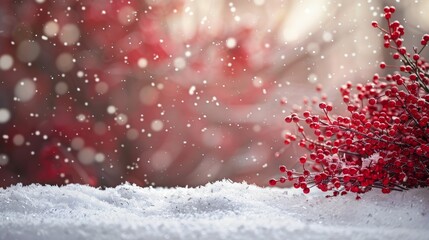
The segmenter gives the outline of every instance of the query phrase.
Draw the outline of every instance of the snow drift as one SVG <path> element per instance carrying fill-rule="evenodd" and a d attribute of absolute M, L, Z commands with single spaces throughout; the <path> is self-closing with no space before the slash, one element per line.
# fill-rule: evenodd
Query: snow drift
<path fill-rule="evenodd" d="M 309 195 L 304 195 L 297 189 L 262 188 L 242 183 L 235 183 L 228 181 L 222 181 L 196 188 L 143 188 L 127 184 L 103 190 L 81 185 L 70 185 L 61 187 L 36 185 L 24 186 L 19 185 L 0 190 L 0 239 L 427 239 L 429 218 L 429 191 L 425 189 L 417 189 L 404 192 L 394 192 L 388 195 L 381 194 L 377 189 L 366 194 L 358 202 L 352 195 L 327 199 L 323 192 L 314 192 Z"/>

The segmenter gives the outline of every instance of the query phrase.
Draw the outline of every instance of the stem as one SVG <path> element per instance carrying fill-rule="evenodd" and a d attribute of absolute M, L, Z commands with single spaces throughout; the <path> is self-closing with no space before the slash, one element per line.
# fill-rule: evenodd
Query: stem
<path fill-rule="evenodd" d="M 423 45 L 423 46 L 418 53 L 419 54 L 423 51 L 427 44 L 425 45 Z"/>
<path fill-rule="evenodd" d="M 403 57 L 407 64 L 413 69 L 415 74 L 416 74 L 418 81 L 417 81 L 421 88 L 422 87 L 426 93 L 429 93 L 429 89 L 428 86 L 425 85 L 419 74 L 419 69 L 417 65 L 418 64 L 413 64 L 407 56 L 403 55 Z"/>

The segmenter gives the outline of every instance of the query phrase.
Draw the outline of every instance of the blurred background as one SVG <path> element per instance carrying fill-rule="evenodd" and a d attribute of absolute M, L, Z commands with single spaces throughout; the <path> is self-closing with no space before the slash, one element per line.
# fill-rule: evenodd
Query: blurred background
<path fill-rule="evenodd" d="M 283 136 L 289 130 L 282 119 L 293 109 L 300 106 L 304 96 L 318 97 L 314 88 L 320 83 L 331 101 L 338 101 L 337 88 L 347 81 L 367 82 L 377 70 L 378 61 L 389 59 L 389 52 L 382 48 L 383 43 L 378 30 L 371 27 L 371 21 L 378 20 L 384 24 L 379 15 L 386 4 L 397 6 L 396 19 L 406 19 L 406 45 L 418 45 L 421 35 L 429 30 L 429 1 L 342 1 L 310 0 L 301 1 L 259 0 L 233 1 L 214 0 L 196 1 L 141 0 L 137 1 L 119 0 L 39 0 L 17 1 L 0 1 L 0 186 L 5 187 L 19 182 L 56 184 L 81 183 L 97 186 L 114 186 L 126 181 L 143 186 L 194 186 L 225 178 L 253 183 L 265 186 L 269 178 L 277 176 L 280 163 L 294 168 L 297 146 L 283 146 Z M 336 104 L 335 109 L 342 112 L 342 104 Z"/>

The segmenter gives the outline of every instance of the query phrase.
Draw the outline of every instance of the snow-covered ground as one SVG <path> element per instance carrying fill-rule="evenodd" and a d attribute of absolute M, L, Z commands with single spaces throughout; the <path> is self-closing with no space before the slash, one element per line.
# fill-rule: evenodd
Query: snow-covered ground
<path fill-rule="evenodd" d="M 299 191 L 291 189 L 265 188 L 227 181 L 222 181 L 196 188 L 142 188 L 130 185 L 124 185 L 103 190 L 81 185 L 70 185 L 62 187 L 33 185 L 24 187 L 14 186 L 0 191 L 0 239 L 267 239 L 429 239 L 429 191 L 425 189 L 418 189 L 405 192 L 394 192 L 389 195 L 385 195 L 376 190 L 364 195 L 358 202 L 353 195 L 326 199 L 321 192 L 304 195 Z"/>

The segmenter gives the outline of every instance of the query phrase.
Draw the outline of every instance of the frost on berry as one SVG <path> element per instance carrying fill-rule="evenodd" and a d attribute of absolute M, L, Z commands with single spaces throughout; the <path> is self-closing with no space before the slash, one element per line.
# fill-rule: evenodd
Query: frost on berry
<path fill-rule="evenodd" d="M 302 113 L 297 107 L 285 120 L 287 125 L 296 127 L 297 136 L 290 134 L 285 135 L 285 144 L 296 144 L 309 152 L 296 160 L 302 171 L 286 169 L 285 165 L 280 166 L 281 177 L 279 181 L 272 179 L 268 182 L 272 185 L 289 181 L 296 188 L 300 188 L 305 194 L 310 193 L 310 188 L 315 187 L 334 196 L 344 195 L 351 192 L 356 194 L 356 199 L 360 199 L 359 194 L 365 193 L 374 188 L 381 189 L 382 193 L 388 194 L 392 191 L 400 191 L 412 188 L 429 186 L 429 64 L 422 53 L 429 40 L 429 34 L 424 34 L 421 39 L 421 48 L 413 47 L 411 53 L 404 45 L 405 29 L 400 22 L 391 20 L 396 9 L 392 6 L 383 8 L 385 24 L 381 24 L 375 21 L 371 23 L 373 27 L 382 31 L 383 45 L 392 51 L 391 55 L 398 64 L 387 67 L 385 62 L 380 62 L 379 67 L 393 71 L 383 76 L 378 74 L 373 75 L 372 79 L 355 85 L 349 82 L 343 85 L 339 90 L 347 110 L 345 115 L 336 115 L 332 112 L 333 106 L 324 97 L 322 102 L 314 101 L 312 110 L 307 107 Z"/>

